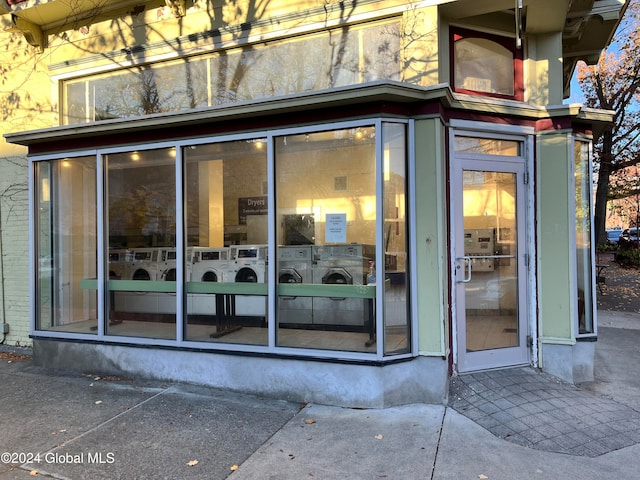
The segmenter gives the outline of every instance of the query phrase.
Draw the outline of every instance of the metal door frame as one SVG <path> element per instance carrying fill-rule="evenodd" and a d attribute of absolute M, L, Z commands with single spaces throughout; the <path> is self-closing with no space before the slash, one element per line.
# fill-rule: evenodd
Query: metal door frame
<path fill-rule="evenodd" d="M 460 129 L 450 129 L 450 200 L 451 216 L 450 241 L 453 347 L 454 362 L 459 373 L 528 364 L 536 357 L 535 339 L 536 335 L 533 303 L 535 283 L 531 267 L 535 251 L 530 240 L 532 236 L 531 207 L 533 203 L 528 159 L 532 156 L 531 129 L 505 128 L 498 128 L 494 125 L 484 125 L 485 129 L 478 129 L 476 122 L 457 122 L 461 126 L 467 127 L 473 123 L 474 130 Z M 462 202 L 463 189 L 462 180 L 464 170 L 489 171 L 512 173 L 517 175 L 517 197 L 516 201 L 517 215 L 518 306 L 519 345 L 515 347 L 474 352 L 466 352 L 466 336 L 464 283 L 460 283 L 467 273 L 464 268 L 458 269 L 460 257 L 464 257 L 464 236 L 458 233 L 464 232 Z M 454 138 L 459 135 L 484 138 L 501 139 L 521 142 L 520 154 L 516 157 L 481 154 L 471 154 L 456 152 Z"/>

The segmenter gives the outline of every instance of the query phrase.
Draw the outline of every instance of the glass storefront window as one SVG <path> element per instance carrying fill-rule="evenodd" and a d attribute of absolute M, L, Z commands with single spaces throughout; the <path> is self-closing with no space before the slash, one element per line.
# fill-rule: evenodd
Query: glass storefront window
<path fill-rule="evenodd" d="M 97 330 L 97 223 L 96 160 L 94 156 L 35 163 L 35 202 L 36 220 L 38 227 L 36 239 L 37 250 L 35 270 L 36 296 L 36 329 L 52 331 L 95 334 Z"/>
<path fill-rule="evenodd" d="M 375 287 L 368 288 L 371 294 L 367 299 L 366 287 L 369 262 L 375 263 L 376 223 L 376 164 L 375 127 L 365 127 L 277 137 L 275 149 L 276 201 L 278 258 L 277 344 L 281 346 L 375 352 L 377 346 L 368 340 L 374 329 L 373 314 Z"/>
<path fill-rule="evenodd" d="M 409 276 L 408 260 L 407 211 L 406 207 L 407 195 L 407 174 L 405 125 L 386 123 L 383 126 L 383 171 L 384 219 L 383 236 L 385 257 L 384 258 L 384 338 L 385 355 L 409 352 L 410 328 L 408 274 Z M 373 269 L 382 270 L 377 264 Z"/>
<path fill-rule="evenodd" d="M 574 146 L 575 209 L 576 219 L 576 248 L 577 288 L 578 334 L 582 335 L 595 333 L 593 304 L 594 305 L 592 276 L 593 266 L 592 258 L 591 227 L 592 214 L 591 205 L 591 197 L 590 158 L 589 154 L 590 144 L 584 141 L 575 141 Z"/>
<path fill-rule="evenodd" d="M 277 251 L 277 346 L 376 353 L 376 323 L 384 319 L 385 354 L 408 352 L 410 323 L 408 312 L 406 210 L 406 150 L 405 126 L 401 124 L 383 124 L 383 212 L 378 212 L 377 197 L 378 169 L 376 165 L 376 126 L 372 126 L 277 137 L 275 148 Z M 383 228 L 384 261 L 377 259 L 377 230 Z M 383 291 L 383 313 L 376 313 L 378 291 Z"/>
<path fill-rule="evenodd" d="M 186 188 L 185 192 L 187 245 L 187 323 L 186 340 L 263 345 L 268 344 L 267 315 L 268 216 L 267 147 L 266 139 L 259 138 L 246 140 L 191 146 L 184 149 Z"/>
<path fill-rule="evenodd" d="M 401 65 L 400 20 L 393 19 L 389 21 L 339 28 L 321 34 L 307 35 L 283 41 L 273 41 L 259 46 L 253 45 L 180 60 L 89 76 L 64 82 L 64 124 L 72 124 L 205 107 L 357 84 L 377 80 L 400 80 Z"/>
<path fill-rule="evenodd" d="M 176 199 L 175 148 L 163 149 L 132 151 L 105 156 L 106 172 L 106 226 L 108 242 L 108 261 L 107 334 L 111 335 L 176 339 Z"/>
<path fill-rule="evenodd" d="M 177 148 L 139 149 L 101 155 L 104 174 L 98 175 L 96 156 L 34 162 L 34 187 L 37 216 L 36 252 L 37 330 L 135 338 L 139 344 L 154 338 L 175 346 L 208 343 L 212 348 L 273 349 L 338 351 L 377 356 L 400 355 L 410 352 L 409 273 L 407 222 L 407 141 L 405 124 L 379 121 L 324 130 L 301 129 L 248 138 L 184 145 Z M 98 178 L 104 183 L 103 202 L 97 203 Z M 104 255 L 97 255 L 99 239 L 104 237 Z M 104 331 L 99 329 L 100 308 L 104 313 Z M 104 269 L 98 269 L 98 258 L 104 258 Z"/>

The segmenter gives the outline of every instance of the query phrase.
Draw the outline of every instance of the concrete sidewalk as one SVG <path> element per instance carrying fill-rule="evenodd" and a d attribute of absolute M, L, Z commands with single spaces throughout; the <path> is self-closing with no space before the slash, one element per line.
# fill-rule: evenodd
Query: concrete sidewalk
<path fill-rule="evenodd" d="M 311 404 L 303 405 L 189 385 L 50 371 L 33 366 L 30 360 L 0 358 L 0 479 L 54 478 L 65 479 L 279 479 L 465 479 L 638 479 L 640 438 L 628 438 L 628 446 L 599 454 L 587 455 L 560 453 L 515 443 L 509 435 L 503 438 L 449 406 L 417 404 L 379 410 L 357 410 Z M 577 388 L 566 384 L 567 391 L 593 397 L 594 406 L 605 401 L 630 415 L 626 430 L 639 413 L 638 346 L 640 342 L 640 315 L 600 313 L 597 381 Z M 530 369 L 523 373 L 541 380 L 540 374 Z M 563 390 L 555 381 L 554 392 Z M 625 373 L 619 372 L 620 366 L 626 364 Z"/>

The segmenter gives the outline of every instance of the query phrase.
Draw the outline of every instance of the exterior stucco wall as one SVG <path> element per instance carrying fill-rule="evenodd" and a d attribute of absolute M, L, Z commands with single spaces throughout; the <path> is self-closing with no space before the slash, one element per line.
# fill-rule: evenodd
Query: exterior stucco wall
<path fill-rule="evenodd" d="M 566 381 L 576 383 L 590 381 L 594 379 L 595 341 L 575 342 L 576 297 L 575 232 L 575 206 L 571 191 L 573 184 L 573 138 L 570 133 L 556 132 L 539 135 L 537 149 L 537 185 L 538 249 L 537 253 L 539 313 L 538 321 L 539 335 L 539 364 L 543 370 Z"/>
<path fill-rule="evenodd" d="M 558 32 L 553 34 L 533 35 L 527 38 L 527 52 L 529 57 L 525 62 L 526 85 L 525 90 L 525 101 L 538 105 L 557 105 L 562 104 L 563 96 L 562 70 L 563 66 L 562 57 L 562 34 Z"/>
<path fill-rule="evenodd" d="M 265 2 L 257 9 L 253 1 L 238 2 L 218 7 L 207 8 L 208 2 L 194 2 L 183 18 L 175 18 L 168 7 L 150 9 L 134 15 L 129 14 L 107 21 L 92 23 L 80 28 L 67 30 L 62 36 L 51 37 L 46 60 L 52 74 L 60 77 L 77 76 L 79 72 L 91 70 L 109 70 L 127 67 L 133 64 L 151 62 L 216 51 L 222 51 L 246 45 L 255 45 L 258 49 L 266 42 L 291 38 L 351 24 L 394 18 L 401 20 L 403 34 L 401 60 L 403 66 L 402 81 L 424 86 L 435 85 L 440 82 L 439 74 L 438 11 L 437 6 L 424 6 L 401 0 L 356 2 L 343 9 L 338 2 L 276 0 Z M 144 45 L 142 52 L 133 47 Z"/>
<path fill-rule="evenodd" d="M 549 133 L 539 135 L 537 149 L 537 186 L 538 262 L 539 311 L 539 334 L 542 342 L 554 342 L 573 343 L 572 326 L 571 320 L 573 316 L 571 282 L 572 278 L 570 253 L 575 249 L 571 234 L 572 216 L 576 214 L 571 211 L 570 196 L 567 186 L 572 185 L 570 155 L 570 135 L 566 133 Z"/>
<path fill-rule="evenodd" d="M 415 122 L 416 183 L 416 228 L 415 226 L 417 282 L 416 291 L 418 309 L 417 313 L 419 325 L 418 334 L 418 351 L 422 354 L 444 356 L 448 350 L 449 327 L 447 250 L 446 181 L 446 151 L 444 137 L 444 126 L 439 118 L 419 120 Z"/>
<path fill-rule="evenodd" d="M 96 373 L 126 375 L 194 383 L 300 402 L 309 402 L 361 408 L 381 408 L 410 403 L 446 403 L 448 388 L 447 362 L 443 358 L 420 357 L 407 361 L 377 367 L 345 363 L 315 362 L 307 360 L 259 357 L 145 348 L 134 348 L 125 346 L 78 343 L 37 339 L 34 344 L 34 357 L 39 364 L 48 367 Z"/>

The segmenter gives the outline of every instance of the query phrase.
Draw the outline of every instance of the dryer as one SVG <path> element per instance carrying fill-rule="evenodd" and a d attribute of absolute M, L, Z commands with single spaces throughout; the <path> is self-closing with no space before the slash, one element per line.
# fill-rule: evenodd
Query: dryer
<path fill-rule="evenodd" d="M 229 269 L 229 247 L 220 248 L 194 247 L 192 257 L 192 263 L 190 281 L 195 282 L 225 282 L 234 281 L 230 278 Z M 192 300 L 188 304 L 189 310 L 189 314 L 200 315 L 211 315 L 216 313 L 216 308 L 215 295 L 211 294 L 190 294 L 188 298 Z"/>
<path fill-rule="evenodd" d="M 267 279 L 267 255 L 268 249 L 266 245 L 235 245 L 230 247 L 229 266 L 230 281 L 238 283 L 266 283 Z M 267 302 L 267 296 L 237 295 L 235 301 L 235 314 L 238 316 L 257 316 L 266 318 Z"/>
<path fill-rule="evenodd" d="M 281 284 L 309 284 L 313 283 L 312 264 L 312 246 L 291 245 L 293 246 L 280 246 L 278 249 L 278 283 Z M 277 304 L 278 324 L 281 325 L 285 324 L 293 326 L 299 324 L 307 325 L 313 323 L 313 301 L 312 297 L 305 297 L 285 296 L 279 295 L 277 299 Z"/>
<path fill-rule="evenodd" d="M 366 252 L 364 246 L 359 244 L 349 244 L 347 245 L 329 245 L 313 247 L 313 258 L 315 265 L 313 269 L 313 284 L 320 284 L 361 285 L 365 284 L 365 276 L 368 269 L 369 258 L 365 256 Z M 368 320 L 368 303 L 365 299 L 351 298 L 313 297 L 313 324 L 352 328 L 364 328 Z"/>

